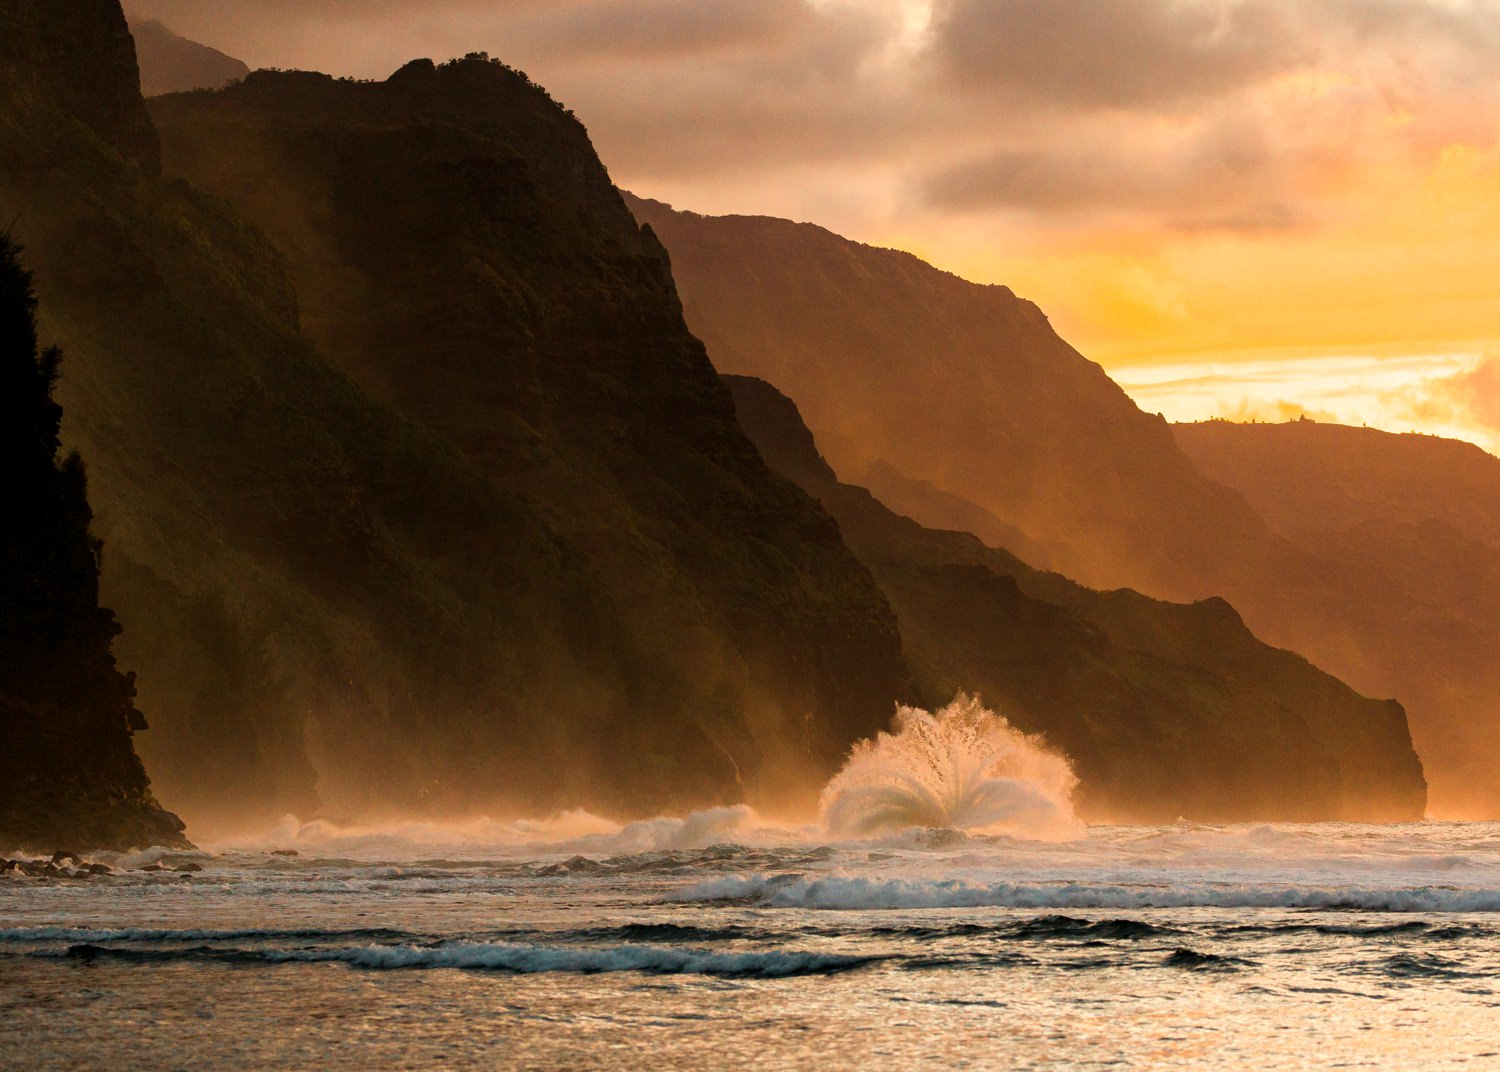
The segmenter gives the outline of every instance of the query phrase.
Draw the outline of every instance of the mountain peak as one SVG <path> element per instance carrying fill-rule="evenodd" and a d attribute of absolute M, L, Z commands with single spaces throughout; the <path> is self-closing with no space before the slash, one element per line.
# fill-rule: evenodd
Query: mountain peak
<path fill-rule="evenodd" d="M 128 24 L 135 41 L 139 65 L 142 95 L 149 97 L 174 92 L 221 88 L 233 82 L 242 80 L 250 74 L 250 68 L 245 63 L 218 50 L 177 35 L 158 19 L 141 20 L 132 18 Z"/>

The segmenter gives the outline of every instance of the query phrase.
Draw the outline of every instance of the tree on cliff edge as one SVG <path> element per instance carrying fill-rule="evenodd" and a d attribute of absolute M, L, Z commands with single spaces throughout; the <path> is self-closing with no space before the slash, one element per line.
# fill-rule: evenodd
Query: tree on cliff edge
<path fill-rule="evenodd" d="M 0 234 L 0 847 L 123 848 L 148 844 L 182 844 L 182 823 L 158 806 L 130 740 L 146 724 L 134 706 L 134 680 L 117 669 L 110 644 L 120 630 L 112 612 L 98 605 L 100 543 L 91 535 L 84 468 L 76 452 L 59 463 L 61 408 L 52 398 L 61 355 L 56 349 L 39 350 L 32 279 L 8 235 Z"/>

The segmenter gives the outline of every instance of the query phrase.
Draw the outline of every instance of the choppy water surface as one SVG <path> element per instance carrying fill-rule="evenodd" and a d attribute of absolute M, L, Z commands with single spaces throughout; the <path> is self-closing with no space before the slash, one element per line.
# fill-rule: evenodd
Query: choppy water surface
<path fill-rule="evenodd" d="M 767 828 L 745 809 L 617 827 L 575 815 L 548 826 L 491 824 L 362 832 L 291 824 L 260 842 L 188 856 L 203 872 L 138 871 L 161 853 L 114 859 L 115 875 L 76 880 L 0 879 L 0 1063 L 21 1067 L 591 1067 L 1105 1067 L 1278 1068 L 1283 1067 L 1500 1068 L 1500 824 L 1096 828 L 1058 844 L 917 830 L 881 839 L 822 844 L 814 831 Z"/>

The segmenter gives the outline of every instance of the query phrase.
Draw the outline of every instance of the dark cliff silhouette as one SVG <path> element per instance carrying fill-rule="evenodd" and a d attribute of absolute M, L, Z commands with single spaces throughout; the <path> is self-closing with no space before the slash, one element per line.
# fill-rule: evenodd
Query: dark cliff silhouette
<path fill-rule="evenodd" d="M 91 534 L 83 464 L 77 452 L 59 460 L 62 411 L 52 397 L 61 356 L 56 349 L 38 350 L 31 282 L 8 235 L 0 234 L 0 470 L 6 475 L 0 495 L 0 844 L 37 849 L 124 849 L 157 845 L 185 845 L 182 823 L 157 805 L 131 737 L 147 725 L 134 704 L 133 678 L 118 671 L 110 645 L 120 630 L 112 612 L 98 605 L 98 543 Z"/>
<path fill-rule="evenodd" d="M 737 424 L 729 394 L 684 324 L 667 260 L 654 236 L 633 221 L 579 123 L 522 74 L 479 56 L 442 65 L 414 61 L 383 83 L 346 83 L 318 74 L 258 72 L 226 92 L 159 97 L 150 104 L 167 146 L 167 170 L 227 199 L 285 252 L 306 330 L 319 349 L 375 399 L 452 445 L 474 473 L 512 494 L 550 532 L 600 608 L 564 623 L 575 662 L 596 674 L 588 691 L 543 697 L 496 719 L 536 737 L 539 717 L 557 768 L 588 771 L 569 791 L 580 796 L 592 785 L 627 784 L 643 806 L 660 807 L 689 786 L 688 802 L 816 786 L 855 738 L 884 723 L 903 684 L 899 642 L 888 608 L 825 514 L 799 490 L 769 472 Z M 527 558 L 511 556 L 521 608 L 532 606 Z M 529 666 L 505 675 L 506 691 L 526 689 Z M 350 724 L 342 750 L 364 747 L 365 730 Z M 468 553 L 482 555 L 487 536 L 471 531 Z M 496 747 L 515 747 L 505 733 L 491 729 Z M 488 701 L 500 711 L 512 706 L 503 692 Z M 473 729 L 450 747 L 469 749 Z"/>
<path fill-rule="evenodd" d="M 155 156 L 118 135 L 144 113 L 118 8 L 57 3 L 27 25 L 29 48 L 9 48 L 10 90 L 0 114 L 0 214 L 14 215 L 38 274 L 50 334 L 69 350 L 65 435 L 89 457 L 97 528 L 109 546 L 102 586 L 127 627 L 119 648 L 154 722 L 141 747 L 162 798 L 191 816 L 514 810 L 583 805 L 628 814 L 738 800 L 750 792 L 812 791 L 853 739 L 882 726 L 907 685 L 893 614 L 816 502 L 767 469 L 736 423 L 729 395 L 683 324 L 664 253 L 623 207 L 579 124 L 523 77 L 483 60 L 413 67 L 386 86 L 359 86 L 313 75 L 256 75 L 228 94 L 159 98 L 160 108 L 203 109 L 202 123 L 246 123 L 247 152 L 287 200 L 263 223 L 285 253 L 221 199 L 158 176 Z M 291 230 L 305 195 L 329 198 L 328 245 L 304 246 Z M 106 22 L 99 63 L 34 70 Z M 129 125 L 78 108 L 113 96 Z"/>
<path fill-rule="evenodd" d="M 1328 664 L 1345 664 L 1344 676 L 1366 691 L 1400 695 L 1413 710 L 1412 731 L 1428 769 L 1442 774 L 1444 805 L 1474 818 L 1495 814 L 1500 807 L 1494 757 L 1500 752 L 1500 461 L 1473 444 L 1423 435 L 1402 435 L 1304 420 L 1280 424 L 1239 424 L 1221 421 L 1175 426 L 1177 440 L 1206 474 L 1241 492 L 1277 533 L 1325 561 L 1337 562 L 1352 579 L 1340 609 L 1358 628 L 1326 638 Z"/>
<path fill-rule="evenodd" d="M 929 529 L 888 509 L 869 491 L 837 481 L 791 400 L 759 379 L 729 376 L 741 420 L 770 463 L 822 501 L 892 602 L 925 704 L 944 704 L 960 689 L 976 690 L 1025 731 L 1040 734 L 1072 759 L 1080 779 L 1079 806 L 1087 817 L 1134 821 L 1326 820 L 1412 820 L 1423 815 L 1426 786 L 1399 703 L 1365 699 L 1300 657 L 1258 642 L 1228 603 L 1215 599 L 1189 605 L 1160 602 L 1128 590 L 1098 592 L 1036 569 L 966 533 Z"/>

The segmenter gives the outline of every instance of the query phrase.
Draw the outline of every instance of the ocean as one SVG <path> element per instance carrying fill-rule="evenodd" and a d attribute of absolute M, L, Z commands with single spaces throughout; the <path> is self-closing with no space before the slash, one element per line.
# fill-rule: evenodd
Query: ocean
<path fill-rule="evenodd" d="M 917 828 L 870 838 L 831 838 L 822 827 L 774 824 L 741 807 L 620 825 L 575 812 L 549 821 L 346 827 L 289 820 L 267 833 L 186 853 L 98 854 L 114 871 L 88 878 L 0 878 L 0 1065 L 17 1068 L 652 1068 L 1193 1068 L 1500 1068 L 1500 823 L 1089 826 L 1048 841 Z"/>

